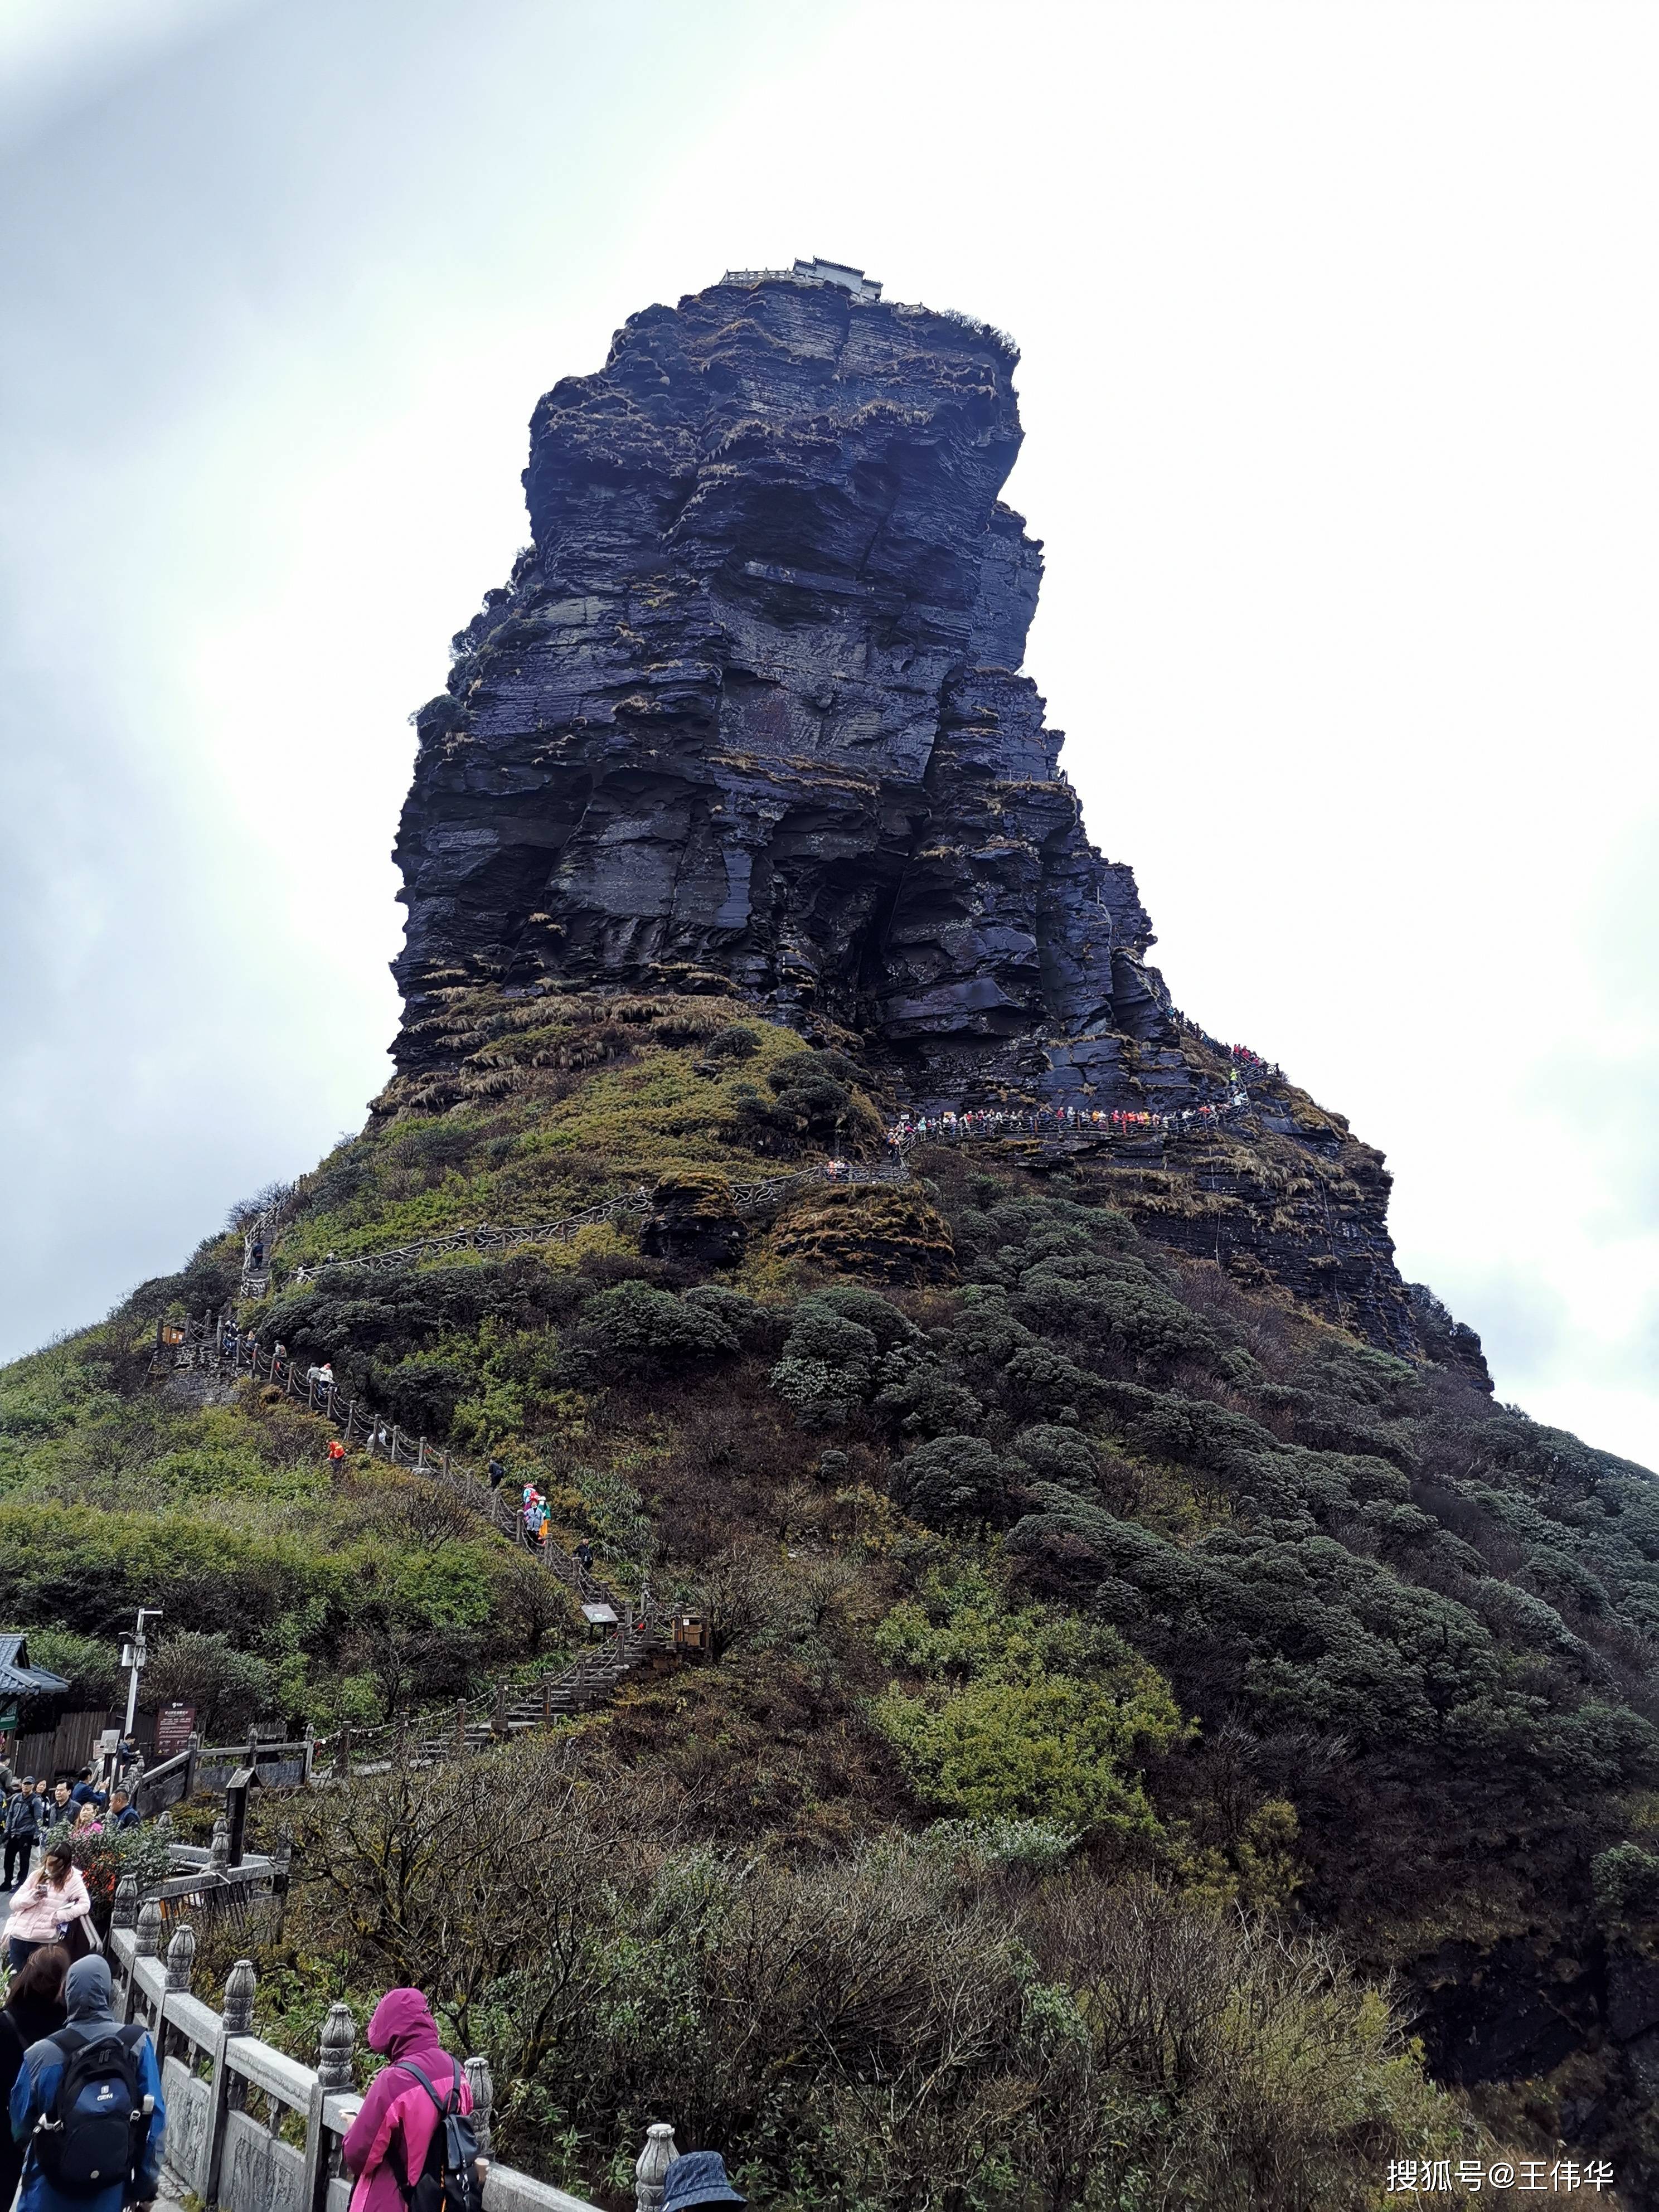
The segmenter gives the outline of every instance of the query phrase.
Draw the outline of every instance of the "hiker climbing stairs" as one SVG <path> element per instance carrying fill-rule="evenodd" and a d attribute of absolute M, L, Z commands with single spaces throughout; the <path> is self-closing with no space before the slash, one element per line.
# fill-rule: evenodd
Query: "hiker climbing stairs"
<path fill-rule="evenodd" d="M 612 1629 L 605 1642 L 519 1693 L 489 1692 L 464 1708 L 445 1735 L 412 1737 L 392 1723 L 373 1731 L 347 1731 L 319 1743 L 350 1772 L 354 1741 L 359 1772 L 373 1742 L 384 1758 L 394 1736 L 403 1735 L 406 1755 L 418 1763 L 499 1741 L 521 1732 L 580 1716 L 610 1700 L 623 1680 L 643 1667 L 674 1663 L 672 1637 L 647 1585 L 632 1602 L 556 1543 L 530 1539 L 515 1492 L 491 1483 L 419 1437 L 411 1438 L 355 1398 L 341 1410 L 338 1393 L 325 1369 L 312 1368 L 301 1380 L 300 1364 L 277 1346 L 267 1354 L 255 1336 L 239 1333 L 228 1314 L 187 1326 L 179 1344 L 159 1347 L 157 1358 L 168 1370 L 185 1368 L 273 1386 L 329 1420 L 339 1437 L 449 1489 L 488 1522 L 502 1539 L 526 1549 L 540 1568 L 568 1587 L 589 1619 Z"/>

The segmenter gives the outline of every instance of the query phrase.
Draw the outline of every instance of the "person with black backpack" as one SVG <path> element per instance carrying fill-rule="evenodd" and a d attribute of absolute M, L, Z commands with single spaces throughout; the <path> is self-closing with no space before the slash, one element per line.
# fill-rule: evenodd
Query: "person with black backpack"
<path fill-rule="evenodd" d="M 444 2050 L 426 1998 L 418 1990 L 406 1987 L 390 1990 L 376 2006 L 366 2034 L 368 2046 L 391 2062 L 376 2075 L 341 2146 L 343 2163 L 356 2179 L 349 2212 L 482 2212 L 483 2171 L 471 2118 L 472 2098 L 462 2064 Z"/>
<path fill-rule="evenodd" d="M 34 1950 L 21 1970 L 14 1977 L 0 2014 L 0 2103 L 7 2107 L 27 2049 L 39 2040 L 54 2034 L 67 2023 L 63 1987 L 71 1962 L 62 1946 L 48 1945 Z M 9 2117 L 0 2132 L 0 2206 L 11 2207 L 21 2174 L 26 2146 L 11 2136 Z"/>
<path fill-rule="evenodd" d="M 28 2047 L 12 2090 L 9 2110 L 13 2136 L 25 2148 L 19 2212 L 117 2212 L 152 2204 L 159 2186 L 166 2113 L 157 2058 L 149 2034 L 141 2025 L 120 2026 L 112 2017 L 112 1976 L 104 1958 L 95 1955 L 76 1961 L 64 1983 L 67 2025 Z"/>

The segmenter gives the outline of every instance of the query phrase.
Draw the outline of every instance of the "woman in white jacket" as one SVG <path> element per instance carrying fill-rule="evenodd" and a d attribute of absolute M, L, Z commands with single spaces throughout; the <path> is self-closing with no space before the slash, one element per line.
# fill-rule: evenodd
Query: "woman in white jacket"
<path fill-rule="evenodd" d="M 81 1872 L 74 1867 L 69 1846 L 60 1842 L 49 1848 L 41 1868 L 14 1894 L 10 1914 L 0 1933 L 9 1945 L 11 1967 L 15 1972 L 42 1944 L 64 1942 L 75 1922 L 86 1921 L 92 1909 L 89 1893 Z M 75 1930 L 69 1945 L 71 1954 L 94 1946 L 86 1942 L 91 1932 L 88 1925 Z"/>

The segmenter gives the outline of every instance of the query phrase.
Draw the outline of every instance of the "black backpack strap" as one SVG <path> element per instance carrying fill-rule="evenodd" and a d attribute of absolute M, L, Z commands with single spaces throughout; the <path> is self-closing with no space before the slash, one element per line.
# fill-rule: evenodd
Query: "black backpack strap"
<path fill-rule="evenodd" d="M 451 2057 L 453 2081 L 448 2104 L 441 2098 L 433 2084 L 422 2069 L 410 2060 L 392 2061 L 394 2066 L 413 2076 L 424 2090 L 439 2114 L 439 2123 L 429 2142 L 424 2172 L 433 2172 L 432 2160 L 435 2151 L 438 2159 L 437 2173 L 441 2174 L 443 2165 L 444 2136 L 442 2123 L 451 2111 L 458 2109 L 460 2074 L 459 2063 Z M 417 2178 L 411 2172 L 403 2185 L 406 2203 L 411 2201 Z M 405 2142 L 405 2160 L 408 2154 Z"/>
<path fill-rule="evenodd" d="M 62 2054 L 65 2065 L 76 2051 L 100 2042 L 115 2039 L 127 2053 L 135 2057 L 148 2032 L 142 2023 L 120 2023 L 112 2021 L 96 2022 L 90 2026 L 69 2024 L 42 2040 L 50 2041 Z"/>
<path fill-rule="evenodd" d="M 434 2085 L 423 2071 L 411 2061 L 401 2060 L 392 2062 L 399 2069 L 413 2075 L 424 2089 L 441 2117 L 458 2108 L 460 2078 L 460 2068 L 452 2056 L 453 2081 L 448 2100 L 441 2098 Z"/>

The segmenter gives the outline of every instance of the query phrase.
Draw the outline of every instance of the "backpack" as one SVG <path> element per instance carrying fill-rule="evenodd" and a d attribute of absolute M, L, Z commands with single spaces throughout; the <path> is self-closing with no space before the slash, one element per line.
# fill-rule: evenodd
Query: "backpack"
<path fill-rule="evenodd" d="M 460 2067 L 452 2060 L 454 2078 L 447 2101 L 442 2100 L 425 2074 L 410 2060 L 393 2062 L 419 2082 L 440 2113 L 422 2173 L 404 2185 L 404 2200 L 410 2212 L 483 2212 L 483 2187 L 476 2165 L 480 2154 L 471 2118 L 459 2111 Z"/>
<path fill-rule="evenodd" d="M 90 2028 L 66 2027 L 50 2039 L 65 2061 L 49 2111 L 43 2113 L 30 2140 L 37 2165 L 54 2190 L 69 2197 L 96 2197 L 119 2184 L 125 2196 L 135 2185 L 148 2135 L 149 2116 L 141 2083 L 139 2051 L 147 2033 L 143 2027 L 99 2024 Z"/>

